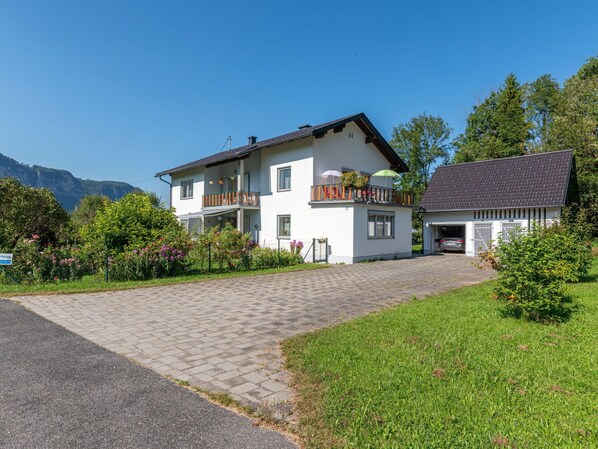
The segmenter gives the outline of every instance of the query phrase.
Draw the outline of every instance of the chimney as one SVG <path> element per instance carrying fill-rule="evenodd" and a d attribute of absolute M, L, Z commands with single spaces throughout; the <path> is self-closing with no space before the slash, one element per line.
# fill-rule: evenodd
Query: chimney
<path fill-rule="evenodd" d="M 309 124 L 301 124 L 303 125 L 299 125 L 298 128 L 299 129 L 303 129 L 311 127 L 311 125 Z"/>
<path fill-rule="evenodd" d="M 257 137 L 255 136 L 249 136 L 248 139 L 248 145 L 252 145 L 256 143 L 257 139 Z"/>

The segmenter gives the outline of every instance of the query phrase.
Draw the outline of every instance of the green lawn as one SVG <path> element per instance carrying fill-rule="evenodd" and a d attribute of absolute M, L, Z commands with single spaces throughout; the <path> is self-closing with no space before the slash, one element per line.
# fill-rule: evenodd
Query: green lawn
<path fill-rule="evenodd" d="M 459 289 L 449 293 L 415 301 L 340 325 L 290 339 L 283 344 L 288 367 L 295 376 L 300 417 L 298 429 L 308 448 L 348 447 L 359 448 L 598 448 L 598 259 L 594 259 L 591 277 L 573 287 L 577 310 L 566 324 L 544 325 L 502 316 L 500 305 L 490 299 L 491 283 Z"/>
<path fill-rule="evenodd" d="M 195 274 L 191 273 L 181 276 L 143 281 L 105 282 L 101 276 L 85 276 L 81 281 L 51 283 L 36 285 L 15 285 L 6 280 L 0 283 L 0 297 L 7 297 L 25 295 L 80 293 L 113 290 L 119 290 L 185 283 L 198 282 L 215 279 L 251 276 L 324 268 L 329 265 L 310 263 L 278 268 L 247 271 L 203 274 Z"/>
<path fill-rule="evenodd" d="M 412 253 L 421 253 L 422 249 L 422 244 L 420 243 L 418 244 L 412 244 Z"/>

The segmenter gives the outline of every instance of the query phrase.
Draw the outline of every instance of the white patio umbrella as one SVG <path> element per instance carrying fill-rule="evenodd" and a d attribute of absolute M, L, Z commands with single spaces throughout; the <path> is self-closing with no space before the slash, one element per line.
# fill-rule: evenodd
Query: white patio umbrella
<path fill-rule="evenodd" d="M 321 174 L 321 177 L 327 179 L 331 177 L 332 178 L 336 178 L 341 176 L 342 174 L 342 173 L 336 170 L 327 170 Z"/>

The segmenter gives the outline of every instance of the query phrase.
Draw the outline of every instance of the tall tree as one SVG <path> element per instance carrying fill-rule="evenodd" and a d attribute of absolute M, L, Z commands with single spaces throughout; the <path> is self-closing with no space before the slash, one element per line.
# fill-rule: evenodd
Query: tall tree
<path fill-rule="evenodd" d="M 456 163 L 521 155 L 526 154 L 526 143 L 530 136 L 531 125 L 527 119 L 524 104 L 524 90 L 517 80 L 514 74 L 509 74 L 498 91 L 493 92 L 479 105 L 474 107 L 473 112 L 468 116 L 465 132 L 456 139 L 454 145 L 458 148 L 453 159 Z"/>
<path fill-rule="evenodd" d="M 585 211 L 589 223 L 593 225 L 593 234 L 598 236 L 598 57 L 591 57 L 577 73 L 565 82 L 563 90 L 563 98 L 556 112 L 548 137 L 548 150 L 555 150 L 573 149 L 575 153 L 576 167 L 579 186 L 581 206 Z"/>
<path fill-rule="evenodd" d="M 549 130 L 562 98 L 560 85 L 551 75 L 545 74 L 534 81 L 526 85 L 525 96 L 525 104 L 528 116 L 533 127 L 531 132 L 532 138 L 529 144 L 529 150 L 532 152 L 544 151 L 548 141 Z"/>
<path fill-rule="evenodd" d="M 452 131 L 448 125 L 441 117 L 429 115 L 423 113 L 404 124 L 401 124 L 394 128 L 390 143 L 398 154 L 405 162 L 411 171 L 403 174 L 399 182 L 402 188 L 413 192 L 418 202 L 428 185 L 431 177 L 433 167 L 439 162 L 448 162 L 450 147 L 449 139 Z"/>

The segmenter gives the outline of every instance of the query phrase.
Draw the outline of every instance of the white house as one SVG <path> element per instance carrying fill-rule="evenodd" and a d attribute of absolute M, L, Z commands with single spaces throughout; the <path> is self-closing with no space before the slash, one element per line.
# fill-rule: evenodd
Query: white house
<path fill-rule="evenodd" d="M 392 178 L 370 177 L 370 184 L 362 188 L 343 187 L 338 176 L 331 176 L 330 172 L 356 171 L 368 176 L 382 169 L 390 169 L 404 173 L 408 168 L 364 114 L 360 113 L 316 126 L 304 125 L 287 134 L 260 141 L 250 136 L 247 145 L 219 153 L 157 173 L 157 177 L 171 176 L 171 204 L 178 218 L 190 229 L 200 229 L 228 222 L 245 232 L 250 232 L 259 245 L 287 247 L 291 240 L 303 240 L 306 260 L 327 258 L 332 263 L 349 263 L 372 258 L 394 258 L 411 256 L 411 194 L 391 190 Z"/>
<path fill-rule="evenodd" d="M 424 253 L 429 254 L 438 250 L 438 241 L 444 237 L 462 237 L 465 241 L 466 255 L 473 256 L 487 248 L 490 241 L 498 239 L 500 232 L 507 240 L 510 231 L 517 227 L 528 228 L 532 221 L 546 222 L 559 218 L 563 207 L 576 199 L 578 194 L 572 150 L 568 150 L 443 166 L 438 167 L 419 205 L 423 218 L 423 235 Z"/>

